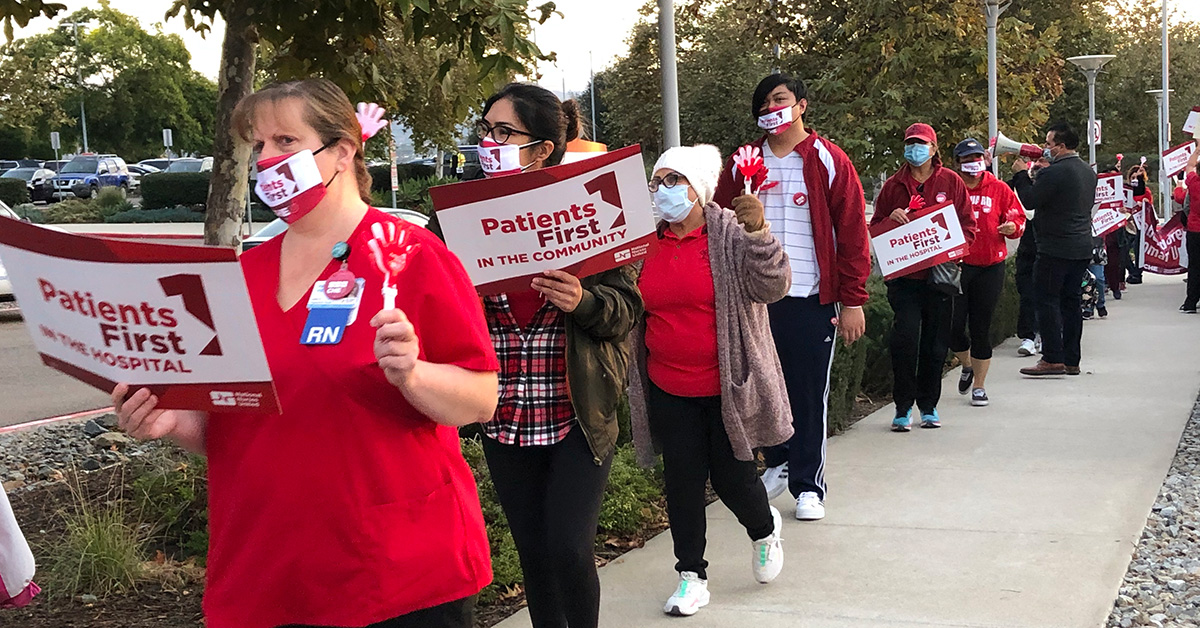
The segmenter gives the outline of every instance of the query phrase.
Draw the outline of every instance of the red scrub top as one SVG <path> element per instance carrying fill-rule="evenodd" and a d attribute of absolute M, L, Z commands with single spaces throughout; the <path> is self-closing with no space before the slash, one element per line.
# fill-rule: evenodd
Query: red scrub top
<path fill-rule="evenodd" d="M 289 624 L 364 626 L 475 594 L 491 581 L 489 549 L 473 474 L 462 457 L 456 428 L 437 425 L 416 411 L 385 378 L 373 355 L 375 332 L 368 322 L 382 308 L 381 278 L 360 239 L 374 223 L 388 221 L 410 230 L 421 246 L 399 279 L 397 304 L 415 325 L 423 360 L 481 371 L 499 370 L 477 294 L 459 260 L 430 232 L 371 208 L 351 239 L 350 271 L 366 281 L 360 312 L 338 345 L 306 346 L 299 344 L 307 314 L 308 294 L 285 313 L 277 302 L 282 235 L 244 254 L 242 263 L 259 328 L 283 409 L 280 415 L 225 413 L 209 415 L 206 440 L 209 469 L 210 542 L 204 607 L 208 628 L 269 628 Z M 331 260 L 320 278 L 325 279 L 341 265 Z"/>

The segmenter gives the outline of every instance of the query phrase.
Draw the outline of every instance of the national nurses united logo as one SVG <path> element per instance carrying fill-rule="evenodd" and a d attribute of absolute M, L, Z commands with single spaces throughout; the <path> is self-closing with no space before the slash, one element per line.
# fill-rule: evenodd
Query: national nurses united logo
<path fill-rule="evenodd" d="M 936 202 L 938 203 L 942 203 L 946 201 L 948 197 L 947 198 L 947 194 L 943 192 L 939 192 L 936 196 Z"/>
<path fill-rule="evenodd" d="M 793 203 L 799 207 L 808 205 L 808 199 L 806 194 L 802 192 L 797 192 L 793 197 Z"/>

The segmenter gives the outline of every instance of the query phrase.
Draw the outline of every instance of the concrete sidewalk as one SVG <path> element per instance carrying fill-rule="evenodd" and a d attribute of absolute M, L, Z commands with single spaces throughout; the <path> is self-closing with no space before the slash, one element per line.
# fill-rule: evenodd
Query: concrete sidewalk
<path fill-rule="evenodd" d="M 801 523 L 790 517 L 792 502 L 785 495 L 774 503 L 784 514 L 785 568 L 772 585 L 757 585 L 750 574 L 750 541 L 720 502 L 709 508 L 708 550 L 711 604 L 689 619 L 666 617 L 661 608 L 676 582 L 670 536 L 665 533 L 603 569 L 602 626 L 628 628 L 668 625 L 832 628 L 937 626 L 1070 628 L 1103 626 L 1200 388 L 1200 317 L 1177 313 L 1185 291 L 1180 278 L 1146 275 L 1147 284 L 1131 287 L 1122 301 L 1108 301 L 1109 319 L 1085 322 L 1082 376 L 1029 380 L 1016 373 L 1037 358 L 1017 358 L 1012 340 L 997 348 L 988 380 L 989 408 L 973 408 L 956 391 L 957 368 L 945 381 L 940 411 L 944 428 L 897 434 L 888 431 L 893 408 L 881 409 L 829 443 L 827 518 L 821 522 Z M 503 628 L 529 626 L 525 611 L 501 624 Z"/>

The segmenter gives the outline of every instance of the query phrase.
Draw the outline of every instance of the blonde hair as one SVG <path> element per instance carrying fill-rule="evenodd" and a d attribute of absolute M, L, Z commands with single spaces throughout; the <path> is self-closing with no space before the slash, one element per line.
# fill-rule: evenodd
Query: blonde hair
<path fill-rule="evenodd" d="M 234 130 L 245 141 L 252 141 L 253 121 L 260 105 L 267 103 L 276 104 L 289 100 L 295 100 L 304 104 L 304 121 L 316 131 L 323 145 L 344 141 L 348 141 L 356 148 L 352 166 L 362 200 L 371 203 L 371 178 L 367 170 L 361 129 L 355 109 L 344 92 L 329 79 L 317 78 L 272 84 L 244 98 L 237 106 L 233 115 Z"/>

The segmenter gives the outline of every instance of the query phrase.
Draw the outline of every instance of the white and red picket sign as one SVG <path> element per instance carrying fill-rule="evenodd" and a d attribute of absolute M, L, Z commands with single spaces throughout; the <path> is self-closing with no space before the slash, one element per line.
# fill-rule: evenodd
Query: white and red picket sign
<path fill-rule="evenodd" d="M 529 288 L 531 280 L 547 270 L 562 270 L 583 277 L 642 260 L 657 248 L 657 235 L 640 147 L 631 146 L 578 162 L 512 175 L 430 188 L 430 194 L 448 248 L 459 257 L 477 290 L 484 295 Z"/>
<path fill-rule="evenodd" d="M 150 389 L 159 399 L 159 408 L 210 411 L 243 411 L 278 413 L 279 405 L 240 264 L 233 249 L 141 243 L 70 234 L 0 217 L 0 252 L 35 347 L 45 364 L 109 393 L 119 381 Z"/>
<path fill-rule="evenodd" d="M 1098 205 L 1093 208 L 1092 231 L 1093 237 L 1102 237 L 1124 226 L 1130 215 L 1119 210 L 1119 209 L 1108 204 Z"/>
<path fill-rule="evenodd" d="M 1173 177 L 1184 171 L 1195 147 L 1195 143 L 1190 141 L 1162 152 L 1163 166 L 1168 177 Z"/>
<path fill-rule="evenodd" d="M 956 210 L 952 202 L 946 202 L 925 208 L 910 215 L 910 223 L 902 224 L 889 219 L 881 222 L 870 229 L 871 241 L 877 261 L 886 280 L 930 268 L 936 265 L 965 257 L 969 247 L 959 222 Z"/>
<path fill-rule="evenodd" d="M 1187 272 L 1186 251 L 1184 245 L 1186 230 L 1182 222 L 1182 213 L 1177 213 L 1159 229 L 1146 229 L 1143 235 L 1145 245 L 1143 269 L 1147 271 L 1162 275 L 1178 275 Z"/>

